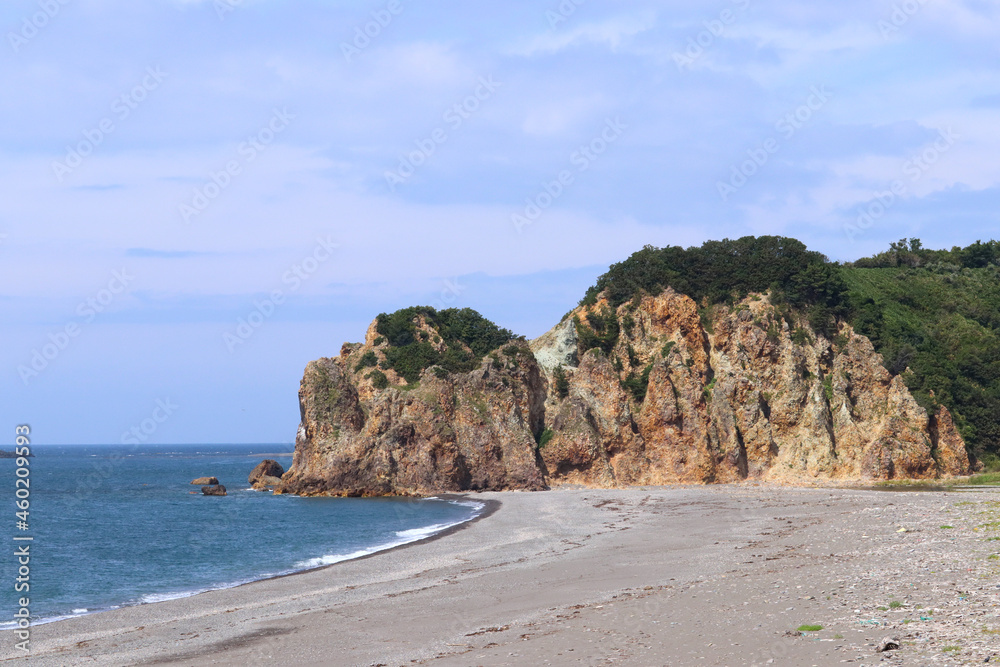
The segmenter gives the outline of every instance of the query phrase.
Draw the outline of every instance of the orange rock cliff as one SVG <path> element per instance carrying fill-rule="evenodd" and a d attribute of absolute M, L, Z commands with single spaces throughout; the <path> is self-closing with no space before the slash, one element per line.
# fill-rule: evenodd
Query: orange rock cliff
<path fill-rule="evenodd" d="M 732 308 L 717 306 L 704 321 L 693 299 L 668 289 L 656 297 L 647 296 L 612 310 L 605 300 L 575 309 L 551 330 L 531 342 L 515 341 L 484 357 L 478 367 L 467 373 L 446 373 L 439 367 L 427 368 L 413 385 L 387 370 L 388 386 L 378 389 L 357 362 L 368 352 L 383 360 L 386 343 L 371 325 L 364 344 L 344 344 L 339 357 L 309 362 L 299 390 L 301 417 L 293 462 L 277 492 L 355 496 L 418 495 L 467 490 L 539 490 L 565 483 L 610 487 L 649 484 L 734 482 L 748 479 L 768 481 L 923 479 L 969 474 L 967 449 L 945 407 L 930 415 L 918 405 L 899 376 L 891 376 L 868 340 L 843 323 L 833 342 L 811 331 L 805 323 L 793 330 L 776 315 L 766 295 L 752 295 Z M 579 330 L 597 313 L 613 316 L 620 333 L 608 350 L 597 347 L 580 354 Z M 422 319 L 417 326 L 435 333 Z"/>

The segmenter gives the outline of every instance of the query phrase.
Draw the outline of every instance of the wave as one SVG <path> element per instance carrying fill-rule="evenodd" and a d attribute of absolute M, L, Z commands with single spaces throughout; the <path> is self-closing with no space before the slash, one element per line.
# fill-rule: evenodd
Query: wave
<path fill-rule="evenodd" d="M 37 618 L 33 617 L 31 620 L 31 627 L 78 617 L 102 611 L 120 608 L 116 605 L 103 609 L 73 609 L 71 613 L 50 617 Z M 15 629 L 18 627 L 17 622 L 0 622 L 0 631 Z"/>
<path fill-rule="evenodd" d="M 321 567 L 359 558 L 421 540 L 472 520 L 479 515 L 479 510 L 467 518 L 456 522 L 432 525 L 419 528 L 404 530 L 395 532 L 395 536 L 399 539 L 381 544 L 370 548 L 347 553 L 326 555 L 301 561 L 295 564 L 296 571 Z M 483 505 L 478 504 L 480 512 Z"/>
<path fill-rule="evenodd" d="M 407 541 L 413 541 L 425 538 L 459 524 L 464 522 L 457 522 L 449 524 L 436 524 L 420 528 L 398 531 L 394 535 Z"/>
<path fill-rule="evenodd" d="M 424 499 L 426 500 L 434 500 L 448 503 L 456 506 L 467 507 L 477 510 L 475 517 L 485 508 L 485 503 L 473 500 L 448 498 L 443 498 L 436 496 L 432 496 Z"/>
<path fill-rule="evenodd" d="M 157 593 L 144 595 L 139 598 L 138 604 L 147 604 L 161 602 L 189 597 L 210 590 L 214 590 L 211 588 L 202 588 L 204 589 L 181 592 Z"/>

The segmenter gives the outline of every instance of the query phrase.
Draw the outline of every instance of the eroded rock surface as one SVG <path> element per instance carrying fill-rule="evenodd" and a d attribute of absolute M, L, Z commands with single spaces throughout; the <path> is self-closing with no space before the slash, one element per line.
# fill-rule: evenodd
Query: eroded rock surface
<path fill-rule="evenodd" d="M 793 327 L 779 317 L 765 295 L 753 295 L 731 309 L 722 305 L 704 314 L 690 297 L 670 290 L 613 308 L 604 300 L 574 310 L 551 330 L 529 344 L 517 341 L 484 357 L 478 368 L 467 373 L 446 373 L 438 366 L 427 368 L 413 385 L 386 369 L 387 387 L 378 389 L 369 368 L 358 368 L 366 353 L 384 361 L 386 343 L 371 325 L 364 344 L 344 344 L 340 356 L 308 363 L 299 391 L 301 418 L 293 463 L 279 487 L 280 492 L 360 496 L 425 494 L 467 490 L 543 489 L 548 485 L 570 483 L 607 487 L 642 484 L 731 482 L 746 479 L 784 481 L 925 478 L 968 474 L 970 458 L 949 413 L 943 406 L 932 416 L 919 406 L 900 377 L 889 374 L 869 340 L 842 323 L 833 341 L 816 334 L 803 322 Z M 583 335 L 602 317 L 620 332 L 601 347 L 584 350 Z"/>
<path fill-rule="evenodd" d="M 292 467 L 285 476 L 280 490 L 302 494 L 327 494 L 352 496 L 423 495 L 445 491 L 522 489 L 537 490 L 545 488 L 544 472 L 538 460 L 535 437 L 544 426 L 545 381 L 526 342 L 504 347 L 507 352 L 485 357 L 478 368 L 468 373 L 441 374 L 439 367 L 426 368 L 416 386 L 401 386 L 402 380 L 387 372 L 395 384 L 379 391 L 364 370 L 354 371 L 359 358 L 374 347 L 372 330 L 363 346 L 345 346 L 340 357 L 309 362 L 299 391 L 302 420 L 299 428 Z"/>
<path fill-rule="evenodd" d="M 569 378 L 569 392 L 562 398 L 550 387 L 546 405 L 546 424 L 555 434 L 541 451 L 550 482 L 567 481 L 603 486 L 681 482 L 728 482 L 751 478 L 769 480 L 929 478 L 969 473 L 969 458 L 946 407 L 930 417 L 916 402 L 899 376 L 891 376 L 868 340 L 843 324 L 833 342 L 815 334 L 804 324 L 794 330 L 777 317 L 766 296 L 752 296 L 734 308 L 716 307 L 707 328 L 694 301 L 669 289 L 659 296 L 620 306 L 615 313 L 621 332 L 613 349 L 605 353 L 595 348 L 583 354 L 578 366 L 565 365 L 562 370 Z M 645 396 L 640 402 L 623 387 L 622 382 L 649 370 Z M 589 313 L 609 312 L 608 303 L 600 301 L 569 315 L 585 323 Z M 532 343 L 537 356 L 553 345 L 551 332 Z"/>

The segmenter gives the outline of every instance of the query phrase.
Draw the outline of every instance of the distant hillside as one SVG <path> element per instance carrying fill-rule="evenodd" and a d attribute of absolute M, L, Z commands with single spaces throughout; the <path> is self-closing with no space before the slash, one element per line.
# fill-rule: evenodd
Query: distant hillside
<path fill-rule="evenodd" d="M 903 377 L 916 399 L 927 409 L 941 403 L 949 408 L 965 441 L 973 453 L 992 469 L 1000 467 L 1000 318 L 1000 243 L 993 241 L 945 251 L 924 250 L 917 239 L 895 243 L 888 252 L 841 267 L 841 273 L 850 290 L 850 318 L 858 332 L 868 336 L 884 358 L 887 369 L 894 374 L 910 369 Z"/>

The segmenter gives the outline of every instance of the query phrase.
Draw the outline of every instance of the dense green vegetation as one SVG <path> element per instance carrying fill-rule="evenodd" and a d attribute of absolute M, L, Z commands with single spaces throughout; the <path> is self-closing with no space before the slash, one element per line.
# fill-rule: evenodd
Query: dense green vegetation
<path fill-rule="evenodd" d="M 602 291 L 613 308 L 670 287 L 695 299 L 703 309 L 719 303 L 733 303 L 750 293 L 770 291 L 779 318 L 788 321 L 798 342 L 807 342 L 811 337 L 798 318 L 804 315 L 814 332 L 832 338 L 838 320 L 845 320 L 871 339 L 892 374 L 902 374 L 918 401 L 929 410 L 941 403 L 949 408 L 970 450 L 990 467 L 1000 467 L 1000 268 L 1000 242 L 990 241 L 944 250 L 924 249 L 919 239 L 899 240 L 885 252 L 844 265 L 833 263 L 795 239 L 769 236 L 707 242 L 699 247 L 647 247 L 609 268 L 587 292 L 580 305 L 594 305 Z M 597 347 L 610 355 L 627 323 L 608 309 L 577 320 L 580 354 Z M 638 402 L 645 396 L 643 377 L 632 374 L 624 382 Z M 778 336 L 777 323 L 772 321 L 767 335 Z"/>
<path fill-rule="evenodd" d="M 381 371 L 376 369 L 365 377 L 371 379 L 374 388 L 380 390 L 388 387 L 388 377 Z"/>
<path fill-rule="evenodd" d="M 355 373 L 367 367 L 373 367 L 377 365 L 378 359 L 374 351 L 368 350 L 362 357 L 355 366 Z"/>
<path fill-rule="evenodd" d="M 870 258 L 862 258 L 849 265 L 858 268 L 934 267 L 934 265 L 949 265 L 955 268 L 984 268 L 993 265 L 1000 265 L 1000 241 L 993 240 L 986 242 L 978 241 L 965 248 L 956 246 L 949 250 L 933 250 L 924 248 L 920 240 L 915 238 L 891 243 L 889 249 Z"/>
<path fill-rule="evenodd" d="M 902 373 L 911 391 L 922 405 L 932 410 L 938 403 L 947 405 L 972 452 L 992 468 L 1000 462 L 996 457 L 1000 446 L 1000 266 L 1000 244 L 990 242 L 944 251 L 924 250 L 918 240 L 895 242 L 889 251 L 841 268 L 850 291 L 851 321 L 859 332 L 869 337 L 884 358 L 886 367 L 894 374 Z"/>
<path fill-rule="evenodd" d="M 484 355 L 515 338 L 510 331 L 499 327 L 472 309 L 449 309 L 438 311 L 430 307 L 410 307 L 390 314 L 382 313 L 376 319 L 376 331 L 389 345 L 384 349 L 385 359 L 383 368 L 391 368 L 411 384 L 417 382 L 422 371 L 428 367 L 437 365 L 450 372 L 467 372 L 475 368 Z M 432 334 L 417 329 L 417 321 L 421 317 L 437 334 Z M 443 341 L 445 348 L 439 352 L 437 347 Z"/>
<path fill-rule="evenodd" d="M 617 317 L 611 309 L 606 309 L 601 312 L 589 312 L 586 316 L 586 326 L 582 326 L 579 318 L 574 319 L 578 336 L 578 346 L 580 355 L 593 348 L 599 348 L 607 354 L 611 353 L 617 343 L 620 332 L 620 327 Z"/>
<path fill-rule="evenodd" d="M 632 371 L 621 384 L 630 392 L 637 403 L 642 403 L 647 392 L 649 381 L 649 377 L 653 366 L 650 362 L 638 376 Z"/>
<path fill-rule="evenodd" d="M 553 373 L 557 395 L 561 398 L 567 398 L 569 391 L 569 380 L 562 365 L 560 365 L 555 368 Z"/>
<path fill-rule="evenodd" d="M 804 244 L 794 239 L 772 236 L 748 237 L 735 240 L 709 241 L 699 247 L 683 248 L 676 246 L 661 248 L 647 246 L 622 262 L 612 265 L 587 292 L 581 305 L 595 304 L 599 294 L 604 291 L 612 306 L 616 307 L 643 294 L 658 294 L 668 286 L 691 297 L 702 306 L 738 300 L 753 292 L 771 291 L 775 302 L 787 302 L 790 306 L 807 311 L 814 329 L 829 333 L 836 317 L 846 312 L 846 287 L 837 269 L 820 253 L 808 250 Z"/>

